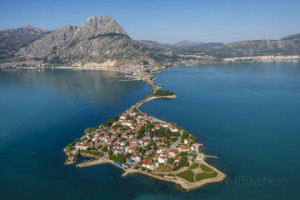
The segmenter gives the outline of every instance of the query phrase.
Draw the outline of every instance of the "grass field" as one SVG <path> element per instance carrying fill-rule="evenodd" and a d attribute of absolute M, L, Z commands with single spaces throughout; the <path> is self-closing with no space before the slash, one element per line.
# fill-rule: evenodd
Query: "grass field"
<path fill-rule="evenodd" d="M 214 170 L 207 166 L 203 164 L 201 164 L 200 167 L 204 172 L 213 172 Z"/>
<path fill-rule="evenodd" d="M 189 169 L 185 171 L 178 174 L 176 175 L 186 180 L 191 182 L 195 182 L 194 178 L 195 174 L 190 170 Z"/>
<path fill-rule="evenodd" d="M 190 169 L 194 169 L 198 168 L 200 164 L 198 163 L 194 163 L 188 168 Z"/>
<path fill-rule="evenodd" d="M 217 172 L 213 171 L 214 172 L 208 172 L 210 173 L 206 172 L 200 173 L 196 175 L 195 179 L 197 180 L 195 181 L 199 181 L 204 179 L 213 178 L 217 176 L 218 175 Z"/>
<path fill-rule="evenodd" d="M 193 163 L 187 170 L 176 175 L 190 182 L 200 181 L 206 179 L 217 177 L 218 173 L 206 165 L 197 163 Z M 199 172 L 201 173 L 196 173 Z"/>
<path fill-rule="evenodd" d="M 154 171 L 158 172 L 171 172 L 172 170 L 172 166 L 170 164 L 166 163 L 166 164 L 159 167 Z"/>

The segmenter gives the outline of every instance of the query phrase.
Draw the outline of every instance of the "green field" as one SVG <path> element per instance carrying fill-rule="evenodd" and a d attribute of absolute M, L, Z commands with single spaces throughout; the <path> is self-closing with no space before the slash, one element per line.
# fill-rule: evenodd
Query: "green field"
<path fill-rule="evenodd" d="M 200 167 L 204 172 L 213 172 L 214 170 L 207 166 L 203 164 L 201 164 Z"/>
<path fill-rule="evenodd" d="M 190 182 L 200 181 L 206 179 L 213 178 L 217 177 L 218 173 L 206 165 L 197 163 L 193 163 L 187 170 L 176 175 Z M 201 173 L 197 173 L 197 168 L 199 168 L 203 171 Z M 195 174 L 196 173 L 198 174 Z"/>
<path fill-rule="evenodd" d="M 195 174 L 192 172 L 194 171 L 192 171 L 188 169 L 188 170 L 185 171 L 178 174 L 176 175 L 190 182 L 195 182 L 194 178 Z"/>
<path fill-rule="evenodd" d="M 188 168 L 190 169 L 194 169 L 198 168 L 200 164 L 198 163 L 194 163 Z"/>
<path fill-rule="evenodd" d="M 214 172 L 208 172 L 210 173 L 206 172 L 200 173 L 196 175 L 195 179 L 197 180 L 195 181 L 200 181 L 204 179 L 213 178 L 217 176 L 218 175 L 217 172 L 213 171 Z"/>

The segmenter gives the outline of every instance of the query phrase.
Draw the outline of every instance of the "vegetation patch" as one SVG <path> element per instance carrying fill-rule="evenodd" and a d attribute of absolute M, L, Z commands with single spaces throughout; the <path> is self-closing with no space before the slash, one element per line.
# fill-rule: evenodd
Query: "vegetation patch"
<path fill-rule="evenodd" d="M 106 127 L 110 127 L 113 123 L 119 119 L 120 115 L 118 115 L 108 120 L 103 124 L 102 125 Z"/>
<path fill-rule="evenodd" d="M 207 172 L 205 172 L 197 174 L 195 178 L 197 180 L 195 181 L 200 181 L 206 179 L 218 177 L 216 176 L 218 175 L 217 172 L 214 171 L 209 173 Z"/>
<path fill-rule="evenodd" d="M 152 95 L 157 96 L 170 96 L 175 95 L 175 93 L 170 91 L 158 90 L 157 92 Z"/>
<path fill-rule="evenodd" d="M 171 172 L 172 170 L 172 166 L 170 164 L 166 164 L 164 165 L 163 165 L 159 167 L 154 171 L 158 172 Z"/>
<path fill-rule="evenodd" d="M 203 164 L 201 164 L 200 167 L 204 172 L 213 172 L 214 170 L 207 166 Z"/>
<path fill-rule="evenodd" d="M 99 151 L 91 150 L 79 150 L 79 153 L 82 153 L 94 156 L 100 157 L 100 152 Z"/>
<path fill-rule="evenodd" d="M 195 182 L 194 178 L 195 174 L 192 172 L 193 171 L 189 169 L 185 171 L 178 174 L 176 175 L 190 182 Z"/>
<path fill-rule="evenodd" d="M 198 168 L 200 164 L 198 163 L 194 163 L 188 168 L 190 169 L 194 169 Z"/>

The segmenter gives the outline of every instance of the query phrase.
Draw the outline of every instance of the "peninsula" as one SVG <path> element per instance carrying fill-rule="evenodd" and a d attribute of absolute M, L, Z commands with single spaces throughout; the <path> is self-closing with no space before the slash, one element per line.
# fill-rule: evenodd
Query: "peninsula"
<path fill-rule="evenodd" d="M 108 163 L 115 165 L 125 171 L 122 176 L 126 176 L 134 173 L 139 173 L 164 181 L 172 182 L 179 185 L 184 189 L 188 191 L 198 188 L 209 183 L 224 181 L 226 175 L 205 161 L 206 155 L 202 152 L 200 148 L 202 144 L 197 143 L 197 138 L 187 131 L 173 123 L 163 121 L 140 111 L 139 106 L 150 100 L 158 98 L 177 98 L 173 92 L 161 90 L 161 86 L 154 82 L 155 76 L 147 71 L 142 66 L 133 72 L 125 71 L 128 75 L 136 79 L 140 79 L 149 84 L 152 88 L 150 94 L 136 103 L 119 115 L 108 120 L 99 126 L 88 128 L 84 131 L 84 135 L 67 146 L 64 150 L 67 156 L 66 165 L 74 164 L 78 156 L 87 156 L 94 159 L 77 164 L 76 167 L 85 167 L 93 165 Z M 94 68 L 100 70 L 98 66 Z"/>

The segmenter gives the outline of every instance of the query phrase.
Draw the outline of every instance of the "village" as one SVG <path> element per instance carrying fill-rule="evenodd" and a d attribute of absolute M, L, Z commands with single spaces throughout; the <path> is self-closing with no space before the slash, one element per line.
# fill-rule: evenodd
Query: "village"
<path fill-rule="evenodd" d="M 199 150 L 200 144 L 195 143 L 196 137 L 178 127 L 173 124 L 162 121 L 150 116 L 146 113 L 128 112 L 124 113 L 117 119 L 115 118 L 105 123 L 99 127 L 86 129 L 84 136 L 79 141 L 74 144 L 69 145 L 68 152 L 71 157 L 81 152 L 86 154 L 97 155 L 101 157 L 106 157 L 130 168 L 147 170 L 151 171 L 168 162 L 180 166 L 181 163 L 186 163 L 187 155 L 192 156 L 202 162 L 205 155 Z M 115 119 L 117 121 L 112 122 Z"/>
<path fill-rule="evenodd" d="M 195 189 L 208 183 L 221 181 L 225 178 L 224 174 L 204 161 L 206 157 L 201 150 L 202 144 L 198 143 L 196 137 L 175 124 L 166 122 L 139 111 L 139 106 L 149 100 L 156 98 L 173 98 L 177 95 L 154 97 L 158 87 L 152 81 L 148 79 L 153 89 L 151 94 L 131 107 L 121 114 L 110 119 L 99 126 L 87 128 L 84 135 L 66 147 L 64 150 L 68 158 L 65 164 L 73 164 L 79 156 L 86 156 L 93 159 L 76 164 L 79 167 L 86 167 L 99 164 L 110 163 L 120 168 L 125 171 L 123 176 L 134 173 L 139 173 L 165 181 L 173 182 L 188 190 Z"/>
<path fill-rule="evenodd" d="M 202 144 L 198 143 L 196 137 L 187 131 L 173 123 L 161 120 L 140 111 L 139 107 L 146 102 L 154 99 L 161 98 L 168 99 L 177 97 L 173 92 L 160 90 L 162 86 L 154 82 L 155 76 L 141 67 L 135 73 L 130 74 L 135 78 L 140 78 L 151 86 L 152 90 L 150 94 L 137 102 L 121 114 L 110 119 L 101 125 L 85 129 L 84 135 L 67 146 L 64 150 L 67 156 L 66 165 L 76 163 L 78 157 L 87 157 L 92 159 L 75 164 L 78 167 L 86 167 L 94 165 L 109 163 L 125 171 L 122 176 L 126 176 L 134 173 L 140 173 L 164 181 L 172 182 L 180 186 L 187 191 L 197 188 L 209 183 L 223 181 L 227 176 L 204 160 L 208 157 L 201 150 Z M 128 67 L 125 67 L 122 72 L 128 73 Z"/>

